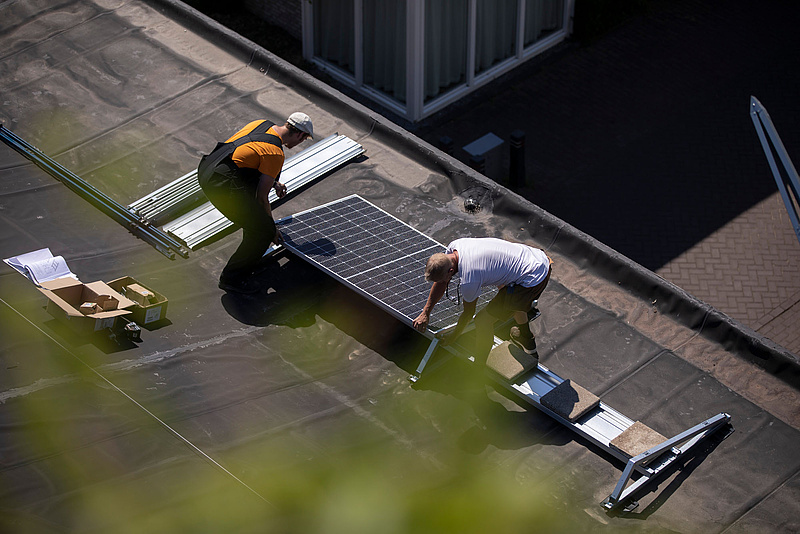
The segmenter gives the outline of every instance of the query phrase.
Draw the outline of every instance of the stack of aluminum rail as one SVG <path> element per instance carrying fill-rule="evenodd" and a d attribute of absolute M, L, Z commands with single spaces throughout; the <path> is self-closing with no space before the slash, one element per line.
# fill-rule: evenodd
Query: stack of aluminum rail
<path fill-rule="evenodd" d="M 172 220 L 188 206 L 205 201 L 205 196 L 199 185 L 196 170 L 194 170 L 132 203 L 127 207 L 129 211 L 149 221 L 153 224 L 159 224 L 164 221 Z"/>
<path fill-rule="evenodd" d="M 281 182 L 286 185 L 288 194 L 312 182 L 340 166 L 364 153 L 363 146 L 343 135 L 335 134 L 326 138 L 285 161 L 281 174 Z M 190 204 L 195 203 L 202 192 L 197 182 L 197 172 L 194 171 L 130 204 L 128 209 L 150 220 L 166 220 Z M 170 222 L 164 224 L 163 230 L 193 250 L 197 248 L 203 243 L 229 228 L 233 224 L 218 211 L 211 203 L 207 202 L 202 205 Z M 275 203 L 278 199 L 274 191 L 270 191 L 269 202 Z"/>

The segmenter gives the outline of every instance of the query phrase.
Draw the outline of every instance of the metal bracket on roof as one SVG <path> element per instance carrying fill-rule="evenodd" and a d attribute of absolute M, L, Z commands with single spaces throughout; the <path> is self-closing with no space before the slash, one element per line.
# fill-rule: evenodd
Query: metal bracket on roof
<path fill-rule="evenodd" d="M 425 354 L 419 364 L 414 374 L 409 376 L 409 380 L 412 382 L 417 382 L 428 363 L 432 355 L 435 351 L 437 347 L 440 340 L 439 338 L 434 338 L 430 344 Z"/>
<path fill-rule="evenodd" d="M 281 174 L 281 182 L 286 185 L 288 194 L 316 180 L 331 171 L 364 153 L 364 147 L 344 135 L 334 134 L 285 161 Z M 231 227 L 233 223 L 226 218 L 210 203 L 206 203 L 164 225 L 163 230 L 193 250 L 208 240 Z M 147 213 L 149 217 L 164 220 L 167 214 L 172 214 L 180 210 L 181 205 L 191 201 L 198 193 L 202 194 L 194 171 L 131 204 L 128 208 L 138 213 Z M 275 192 L 271 190 L 269 198 L 270 203 L 275 205 L 279 200 Z"/>
<path fill-rule="evenodd" d="M 796 236 L 800 241 L 800 180 L 797 172 L 772 122 L 768 112 L 755 97 L 751 95 L 750 110 L 751 117 L 774 177 L 790 218 Z M 785 177 L 781 172 L 775 159 L 775 154 L 779 158 L 784 170 Z"/>
<path fill-rule="evenodd" d="M 0 124 L 0 139 L 52 176 L 63 183 L 69 188 L 126 228 L 135 235 L 148 243 L 161 253 L 170 259 L 175 259 L 175 252 L 184 257 L 188 257 L 189 252 L 183 245 L 154 226 L 147 220 L 130 212 L 121 205 L 76 175 Z"/>
<path fill-rule="evenodd" d="M 601 503 L 604 508 L 612 510 L 629 500 L 631 496 L 677 459 L 694 447 L 704 438 L 713 433 L 724 425 L 730 422 L 731 416 L 726 413 L 720 413 L 642 453 L 629 459 L 621 477 L 609 497 Z M 626 488 L 634 470 L 643 465 L 649 460 L 656 458 L 669 450 L 669 454 L 648 472 Z M 681 447 L 675 448 L 682 443 Z"/>

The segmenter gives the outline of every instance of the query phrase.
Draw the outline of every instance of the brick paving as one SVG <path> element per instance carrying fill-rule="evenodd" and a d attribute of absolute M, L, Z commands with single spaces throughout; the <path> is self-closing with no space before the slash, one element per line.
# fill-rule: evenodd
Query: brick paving
<path fill-rule="evenodd" d="M 796 51 L 800 49 L 800 3 L 777 0 L 652 0 L 650 12 L 628 22 L 586 47 L 568 43 L 545 58 L 530 63 L 419 126 L 416 133 L 434 145 L 445 134 L 454 140 L 456 158 L 468 161 L 461 147 L 490 131 L 507 141 L 512 130 L 526 131 L 526 166 L 528 183 L 517 191 L 550 212 L 605 243 L 796 354 L 800 354 L 800 243 L 795 237 L 749 115 L 749 96 L 755 95 L 767 109 L 796 167 L 800 166 L 800 80 Z M 504 162 L 487 168 L 508 169 L 507 142 L 500 150 Z M 488 175 L 501 182 L 505 177 Z"/>
<path fill-rule="evenodd" d="M 794 233 L 780 195 L 776 193 L 732 220 L 722 228 L 656 271 L 660 275 L 730 316 L 795 353 L 800 355 L 800 243 Z"/>

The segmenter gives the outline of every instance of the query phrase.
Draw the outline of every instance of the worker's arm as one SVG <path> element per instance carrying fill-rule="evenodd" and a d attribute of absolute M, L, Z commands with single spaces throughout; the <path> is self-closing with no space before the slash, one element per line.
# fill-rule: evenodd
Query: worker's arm
<path fill-rule="evenodd" d="M 442 281 L 433 283 L 426 303 L 418 317 L 413 322 L 413 327 L 423 333 L 426 329 L 430 319 L 430 314 L 434 306 L 441 298 L 444 294 L 447 287 L 448 281 Z"/>
<path fill-rule="evenodd" d="M 279 198 L 283 198 L 287 193 L 287 189 L 286 185 L 282 183 L 277 180 L 276 179 L 273 186 L 275 190 L 278 197 Z"/>
<path fill-rule="evenodd" d="M 477 299 L 471 302 L 465 301 L 463 302 L 464 308 L 460 315 L 455 327 L 453 329 L 442 341 L 442 345 L 446 345 L 450 343 L 460 336 L 464 329 L 469 323 L 471 321 L 475 314 Z"/>
<path fill-rule="evenodd" d="M 267 213 L 271 216 L 271 209 L 269 201 L 269 194 L 275 183 L 275 178 L 266 174 L 261 174 L 259 180 L 256 192 L 256 197 L 258 201 Z"/>
<path fill-rule="evenodd" d="M 279 198 L 283 198 L 287 193 L 286 185 L 280 182 L 268 174 L 261 174 L 259 180 L 257 191 L 257 199 L 264 207 L 267 213 L 271 214 L 271 210 L 269 204 L 269 192 L 274 188 L 278 197 Z"/>
<path fill-rule="evenodd" d="M 269 194 L 272 188 L 275 187 L 277 195 L 282 198 L 286 193 L 286 187 L 275 180 L 272 176 L 265 174 L 261 174 L 256 191 L 256 197 L 259 203 L 270 217 L 272 217 L 271 208 L 269 201 Z M 274 244 L 283 244 L 283 239 L 281 234 L 276 226 L 276 234 L 273 240 Z"/>

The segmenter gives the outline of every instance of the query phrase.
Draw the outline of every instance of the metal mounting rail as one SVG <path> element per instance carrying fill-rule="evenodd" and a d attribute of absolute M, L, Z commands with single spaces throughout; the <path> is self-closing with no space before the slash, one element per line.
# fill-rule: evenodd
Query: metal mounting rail
<path fill-rule="evenodd" d="M 287 186 L 287 195 L 364 153 L 364 147 L 344 135 L 334 134 L 285 161 L 281 174 L 281 182 Z M 210 203 L 206 203 L 164 225 L 163 230 L 193 249 L 234 225 Z M 152 216 L 162 217 L 159 210 L 174 210 L 181 193 L 174 193 L 167 188 L 153 192 L 150 196 L 132 203 L 130 207 L 138 211 L 148 209 Z M 173 182 L 175 190 L 180 190 L 187 181 L 197 184 L 196 170 Z M 279 200 L 275 192 L 270 191 L 269 202 L 274 205 Z M 156 207 L 163 201 L 164 207 Z"/>
<path fill-rule="evenodd" d="M 189 251 L 180 243 L 144 219 L 133 214 L 124 207 L 40 151 L 0 124 L 0 137 L 5 143 L 55 178 L 141 239 L 148 243 L 161 253 L 170 259 L 175 259 L 175 253 L 188 258 Z"/>
<path fill-rule="evenodd" d="M 778 188 L 786 208 L 796 236 L 800 241 L 800 178 L 783 144 L 767 111 L 755 97 L 751 96 L 750 110 L 751 118 L 761 143 Z M 786 175 L 782 176 L 775 159 L 775 154 L 780 160 Z M 770 140 L 775 153 L 770 146 Z"/>
<path fill-rule="evenodd" d="M 197 177 L 197 170 L 195 169 L 183 176 L 133 202 L 127 207 L 129 211 L 157 225 L 172 220 L 190 207 L 206 201 L 205 195 L 199 185 Z"/>
<path fill-rule="evenodd" d="M 537 367 L 511 382 L 488 370 L 488 376 L 530 405 L 538 409 L 626 464 L 624 471 L 613 492 L 600 504 L 609 511 L 614 510 L 631 501 L 633 495 L 671 466 L 676 465 L 676 461 L 705 438 L 730 421 L 731 417 L 726 413 L 720 413 L 642 453 L 633 458 L 610 443 L 636 422 L 601 401 L 592 409 L 574 421 L 570 421 L 542 404 L 540 399 L 565 380 L 540 363 Z M 427 365 L 430 370 L 430 360 L 441 340 L 434 338 L 415 373 L 410 378 L 412 382 L 417 382 Z M 456 344 L 443 347 L 449 354 L 443 354 L 445 360 L 454 355 L 472 361 L 467 349 Z M 628 486 L 634 472 L 638 475 L 638 479 Z M 493 345 L 498 346 L 502 341 L 495 336 Z M 639 503 L 633 503 L 625 509 L 632 510 Z"/>

